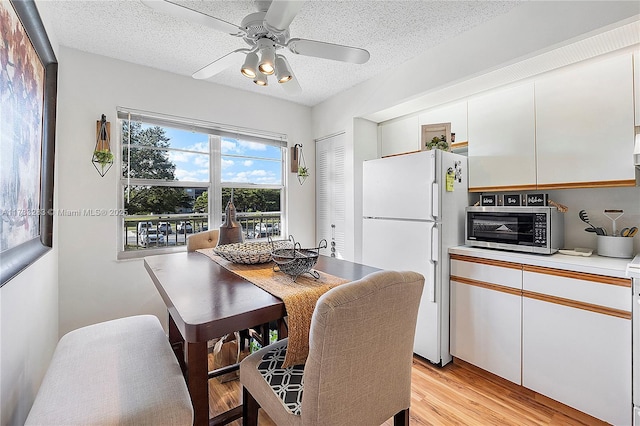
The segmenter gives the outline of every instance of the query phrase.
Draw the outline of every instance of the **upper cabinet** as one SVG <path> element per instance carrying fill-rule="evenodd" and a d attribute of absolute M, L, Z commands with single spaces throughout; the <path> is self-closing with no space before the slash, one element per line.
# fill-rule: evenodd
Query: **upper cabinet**
<path fill-rule="evenodd" d="M 523 190 L 536 189 L 535 127 L 534 88 L 533 83 L 528 83 L 490 92 L 468 101 L 468 126 L 469 186 L 471 191 L 499 190 Z"/>
<path fill-rule="evenodd" d="M 633 59 L 630 53 L 567 68 L 535 81 L 536 150 L 537 156 L 537 187 L 546 189 L 578 187 L 635 185 L 635 174 L 632 158 L 634 134 L 634 114 Z"/>
<path fill-rule="evenodd" d="M 420 150 L 420 130 L 419 119 L 417 115 L 405 117 L 381 123 L 379 127 L 381 144 L 381 157 Z"/>
<path fill-rule="evenodd" d="M 640 50 L 635 50 L 633 54 L 634 60 L 634 83 L 635 105 L 635 125 L 640 127 Z"/>

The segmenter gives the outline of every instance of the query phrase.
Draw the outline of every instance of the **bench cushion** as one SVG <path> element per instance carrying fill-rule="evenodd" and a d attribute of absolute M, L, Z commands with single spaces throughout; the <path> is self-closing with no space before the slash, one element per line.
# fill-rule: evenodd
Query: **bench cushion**
<path fill-rule="evenodd" d="M 81 328 L 68 333 L 60 339 L 26 422 L 26 425 L 68 425 L 72 424 L 121 425 L 193 425 L 193 410 L 183 375 L 159 320 L 155 316 L 143 315 L 109 321 Z"/>

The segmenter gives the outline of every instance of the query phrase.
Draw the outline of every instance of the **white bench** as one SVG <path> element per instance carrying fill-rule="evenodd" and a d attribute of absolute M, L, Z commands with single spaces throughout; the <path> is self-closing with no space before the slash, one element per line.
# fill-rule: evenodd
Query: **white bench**
<path fill-rule="evenodd" d="M 159 320 L 152 315 L 141 315 L 114 320 L 88 326 L 69 332 L 60 339 L 25 424 L 30 425 L 86 425 L 90 424 L 113 425 L 193 425 L 193 409 L 183 375 Z"/>

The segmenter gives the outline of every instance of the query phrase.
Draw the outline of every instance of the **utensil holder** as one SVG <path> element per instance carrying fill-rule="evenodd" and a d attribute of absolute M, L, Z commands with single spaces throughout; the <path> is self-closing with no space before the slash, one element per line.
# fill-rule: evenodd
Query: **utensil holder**
<path fill-rule="evenodd" d="M 620 258 L 633 258 L 633 238 L 624 237 L 606 236 L 597 235 L 597 249 L 598 255 L 602 256 Z"/>

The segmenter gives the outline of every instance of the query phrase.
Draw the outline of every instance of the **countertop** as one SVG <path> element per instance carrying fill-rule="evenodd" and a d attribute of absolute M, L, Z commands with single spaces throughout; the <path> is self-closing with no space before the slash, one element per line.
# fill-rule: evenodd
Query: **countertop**
<path fill-rule="evenodd" d="M 633 275 L 627 272 L 627 266 L 633 259 L 625 259 L 599 256 L 595 254 L 587 257 L 583 256 L 574 256 L 562 254 L 545 255 L 522 253 L 493 249 L 479 248 L 467 246 L 457 246 L 449 249 L 449 253 L 467 256 L 525 264 L 571 271 L 595 274 L 623 278 L 629 278 Z"/>

